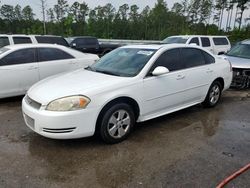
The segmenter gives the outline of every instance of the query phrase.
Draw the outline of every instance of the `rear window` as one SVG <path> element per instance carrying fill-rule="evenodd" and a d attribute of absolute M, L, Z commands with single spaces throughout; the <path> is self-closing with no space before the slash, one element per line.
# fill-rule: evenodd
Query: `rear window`
<path fill-rule="evenodd" d="M 14 44 L 21 44 L 32 43 L 31 39 L 28 37 L 13 37 Z"/>
<path fill-rule="evenodd" d="M 229 44 L 227 39 L 223 37 L 219 38 L 213 38 L 214 44 L 217 45 L 228 45 Z"/>
<path fill-rule="evenodd" d="M 54 44 L 62 45 L 67 47 L 69 46 L 66 40 L 62 37 L 53 37 L 41 36 L 37 36 L 35 37 L 38 43 L 41 43 Z"/>
<path fill-rule="evenodd" d="M 9 41 L 8 37 L 0 37 L 0 48 L 6 46 L 10 44 Z"/>

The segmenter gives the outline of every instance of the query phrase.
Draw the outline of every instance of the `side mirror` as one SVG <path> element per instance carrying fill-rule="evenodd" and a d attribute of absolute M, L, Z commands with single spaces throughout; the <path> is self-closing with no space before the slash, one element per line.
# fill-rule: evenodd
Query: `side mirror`
<path fill-rule="evenodd" d="M 72 43 L 72 47 L 75 48 L 77 47 L 77 44 L 76 43 Z"/>
<path fill-rule="evenodd" d="M 195 43 L 191 43 L 189 45 L 193 46 L 197 46 L 199 45 Z"/>
<path fill-rule="evenodd" d="M 225 52 L 219 52 L 218 55 L 225 55 L 227 53 Z"/>
<path fill-rule="evenodd" d="M 153 76 L 158 76 L 169 73 L 170 72 L 167 68 L 162 66 L 157 66 L 159 67 L 156 67 L 152 73 Z"/>

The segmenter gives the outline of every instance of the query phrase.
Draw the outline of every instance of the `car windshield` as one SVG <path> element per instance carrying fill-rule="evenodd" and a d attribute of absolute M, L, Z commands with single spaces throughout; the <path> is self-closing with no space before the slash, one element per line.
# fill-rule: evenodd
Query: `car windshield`
<path fill-rule="evenodd" d="M 171 44 L 175 43 L 184 44 L 187 42 L 188 38 L 180 37 L 170 37 L 166 38 L 166 39 L 162 41 L 162 43 L 167 44 Z"/>
<path fill-rule="evenodd" d="M 137 75 L 147 63 L 154 54 L 157 51 L 153 49 L 149 49 L 127 48 L 119 48 L 109 53 L 101 58 L 98 62 L 87 68 L 87 70 L 89 70 L 117 76 L 132 77 Z"/>
<path fill-rule="evenodd" d="M 250 45 L 248 44 L 239 44 L 235 46 L 227 53 L 227 55 L 237 57 L 250 59 Z"/>
<path fill-rule="evenodd" d="M 4 48 L 0 48 L 0 55 L 9 50 L 8 48 L 2 47 Z"/>

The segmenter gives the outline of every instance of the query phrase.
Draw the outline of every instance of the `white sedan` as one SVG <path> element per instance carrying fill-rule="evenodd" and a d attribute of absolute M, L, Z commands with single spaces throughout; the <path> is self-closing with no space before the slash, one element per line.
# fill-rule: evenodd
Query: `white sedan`
<path fill-rule="evenodd" d="M 88 68 L 57 76 L 45 80 L 38 83 L 32 87 L 24 98 L 22 104 L 23 115 L 27 126 L 37 133 L 46 137 L 57 139 L 68 139 L 92 136 L 95 133 L 99 133 L 102 139 L 108 143 L 117 143 L 127 138 L 136 122 L 141 122 L 167 114 L 201 103 L 209 107 L 215 106 L 219 101 L 222 91 L 228 89 L 231 83 L 232 77 L 232 72 L 230 64 L 227 60 L 215 56 L 199 47 L 174 44 L 167 45 L 157 45 L 153 46 L 147 45 L 122 47 L 113 51 L 102 58 L 96 63 Z"/>
<path fill-rule="evenodd" d="M 18 45 L 7 46 L 0 49 L 0 98 L 16 96 L 25 94 L 28 89 L 35 83 L 49 76 L 64 72 L 75 70 L 80 68 L 84 68 L 92 64 L 99 59 L 98 56 L 90 54 L 85 54 L 69 48 L 63 46 L 50 44 L 24 44 Z"/>

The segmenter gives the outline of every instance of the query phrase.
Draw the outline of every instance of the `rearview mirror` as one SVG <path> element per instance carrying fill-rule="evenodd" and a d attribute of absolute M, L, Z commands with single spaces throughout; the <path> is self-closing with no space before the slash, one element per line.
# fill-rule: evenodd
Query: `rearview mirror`
<path fill-rule="evenodd" d="M 159 76 L 170 72 L 167 68 L 162 66 L 157 66 L 159 67 L 156 67 L 152 73 L 153 76 Z"/>

